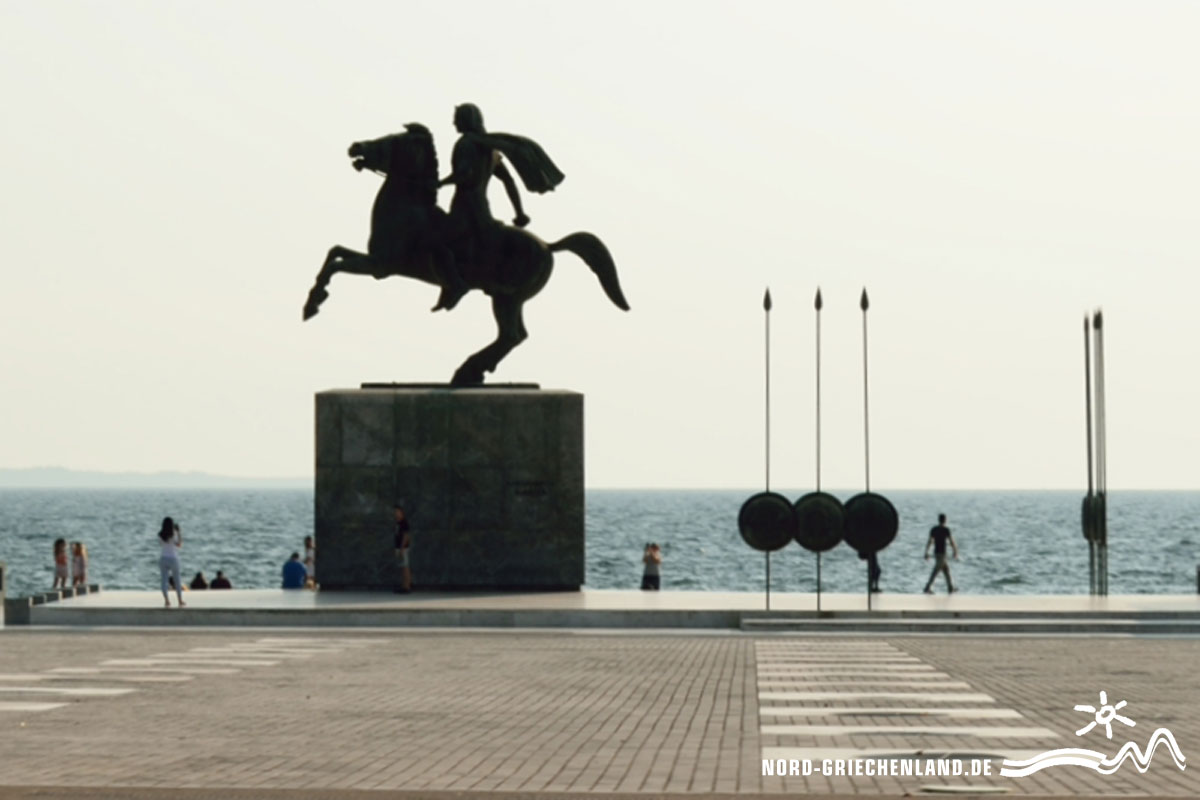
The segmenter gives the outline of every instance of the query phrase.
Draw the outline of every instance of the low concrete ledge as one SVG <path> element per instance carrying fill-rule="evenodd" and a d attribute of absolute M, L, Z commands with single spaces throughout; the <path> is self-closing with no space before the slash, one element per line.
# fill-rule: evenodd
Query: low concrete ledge
<path fill-rule="evenodd" d="M 821 620 L 907 620 L 994 619 L 1002 617 L 1006 619 L 1057 619 L 1067 617 L 1084 620 L 1108 620 L 1117 618 L 1125 620 L 1200 620 L 1200 610 L 1133 610 L 1075 609 L 1066 611 L 1046 610 L 1017 610 L 945 609 L 873 610 L 869 612 L 864 610 L 787 611 L 783 612 L 753 611 L 742 612 L 743 622 L 760 624 L 785 624 L 793 622 L 811 622 Z"/>
<path fill-rule="evenodd" d="M 16 598 L 5 598 L 3 622 L 6 625 L 30 625 L 31 610 L 33 606 L 33 597 L 18 597 Z"/>
<path fill-rule="evenodd" d="M 412 594 L 313 592 L 266 589 L 190 592 L 187 608 L 164 608 L 161 594 L 151 591 L 116 590 L 97 595 L 91 585 L 88 594 L 48 603 L 25 598 L 15 604 L 15 624 L 103 627 L 109 626 L 404 627 L 675 629 L 739 630 L 757 634 L 811 632 L 881 635 L 927 632 L 1053 633 L 1078 631 L 1133 635 L 1174 633 L 1200 635 L 1200 599 L 1194 595 L 1116 596 L 1097 600 L 1084 597 L 994 596 L 889 596 L 884 607 L 867 614 L 860 596 L 836 595 L 824 597 L 827 610 L 817 615 L 813 597 L 802 595 L 771 597 L 782 608 L 766 613 L 760 596 L 747 593 L 689 592 L 644 592 L 633 590 L 585 590 L 565 592 L 416 592 Z"/>
<path fill-rule="evenodd" d="M 742 620 L 738 611 L 705 610 L 513 609 L 309 609 L 305 610 L 275 609 L 166 608 L 148 609 L 59 605 L 31 606 L 29 625 L 103 627 L 116 626 L 279 627 L 346 627 L 551 628 L 636 629 L 641 628 L 716 629 L 737 630 Z"/>
<path fill-rule="evenodd" d="M 1161 619 L 1125 618 L 1106 616 L 1078 617 L 1071 615 L 1032 617 L 993 616 L 988 617 L 912 618 L 883 617 L 875 620 L 867 617 L 806 619 L 743 619 L 741 628 L 744 632 L 760 634 L 785 633 L 822 633 L 886 635 L 897 634 L 1032 634 L 1040 635 L 1063 634 L 1150 635 L 1200 635 L 1200 616 Z"/>
<path fill-rule="evenodd" d="M 100 584 L 88 584 L 40 593 L 28 596 L 12 598 L 3 597 L 3 614 L 0 618 L 0 625 L 32 625 L 32 612 L 35 607 L 48 607 L 63 600 L 90 594 L 98 594 L 101 590 Z"/>

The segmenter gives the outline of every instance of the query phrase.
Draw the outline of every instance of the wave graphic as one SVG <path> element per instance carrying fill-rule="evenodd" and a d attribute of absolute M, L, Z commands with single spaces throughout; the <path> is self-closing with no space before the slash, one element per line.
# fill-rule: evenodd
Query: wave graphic
<path fill-rule="evenodd" d="M 1179 769 L 1184 771 L 1186 760 L 1171 732 L 1165 728 L 1158 728 L 1151 736 L 1144 754 L 1135 742 L 1129 741 L 1110 759 L 1102 753 L 1088 749 L 1066 748 L 1048 751 L 1028 760 L 1020 761 L 1003 760 L 1001 774 L 1005 777 L 1025 777 L 1048 767 L 1070 765 L 1086 767 L 1103 774 L 1111 774 L 1121 767 L 1126 759 L 1131 759 L 1140 773 L 1146 772 L 1159 745 L 1164 743 Z"/>

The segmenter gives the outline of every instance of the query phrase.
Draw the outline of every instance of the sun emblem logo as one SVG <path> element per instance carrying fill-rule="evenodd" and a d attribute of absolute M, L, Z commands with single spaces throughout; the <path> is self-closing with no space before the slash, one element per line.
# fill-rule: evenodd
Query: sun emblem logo
<path fill-rule="evenodd" d="M 1100 691 L 1099 695 L 1100 703 L 1100 709 L 1090 705 L 1075 705 L 1073 710 L 1091 713 L 1095 715 L 1094 720 L 1084 727 L 1076 732 L 1076 736 L 1083 736 L 1098 725 L 1104 727 L 1108 739 L 1112 740 L 1112 721 L 1117 720 L 1131 727 L 1137 725 L 1134 721 L 1116 712 L 1128 704 L 1123 700 L 1113 705 L 1109 705 L 1106 691 Z"/>

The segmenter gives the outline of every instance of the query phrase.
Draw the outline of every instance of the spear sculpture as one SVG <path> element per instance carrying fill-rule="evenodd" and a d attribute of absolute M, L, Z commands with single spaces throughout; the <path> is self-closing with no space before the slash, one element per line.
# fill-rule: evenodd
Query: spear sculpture
<path fill-rule="evenodd" d="M 763 303 L 764 313 L 765 353 L 765 449 L 765 491 L 770 493 L 770 370 L 771 366 L 770 353 L 770 313 L 772 309 L 772 301 L 768 286 L 764 293 Z M 766 610 L 770 611 L 770 594 L 771 584 L 770 561 L 770 552 L 768 549 L 765 553 L 765 600 Z"/>
<path fill-rule="evenodd" d="M 1106 449 L 1106 406 L 1103 322 L 1102 312 L 1098 309 L 1093 316 L 1093 330 L 1095 338 L 1095 345 L 1096 443 L 1096 481 L 1098 504 L 1098 514 L 1096 530 L 1098 547 L 1097 580 L 1100 596 L 1108 596 L 1107 502 Z"/>
<path fill-rule="evenodd" d="M 765 424 L 765 491 L 770 492 L 770 371 L 771 367 L 770 350 L 770 313 L 773 307 L 769 287 L 765 291 L 763 301 L 764 316 L 765 354 L 765 389 L 764 393 L 765 401 L 765 412 L 764 416 Z"/>
<path fill-rule="evenodd" d="M 816 331 L 815 336 L 815 410 L 816 420 L 815 443 L 816 466 L 815 477 L 815 487 L 817 492 L 821 493 L 821 317 L 823 302 L 820 288 L 818 286 L 814 301 Z M 817 613 L 821 613 L 821 593 L 822 589 L 821 572 L 821 552 L 818 550 L 816 559 L 817 575 Z"/>
<path fill-rule="evenodd" d="M 835 547 L 842 541 L 844 525 L 844 508 L 837 498 L 821 490 L 821 441 L 820 344 L 822 297 L 819 287 L 814 300 L 816 326 L 816 490 L 798 499 L 795 504 L 797 520 L 796 540 L 804 548 L 816 554 L 817 580 L 817 612 L 821 612 L 822 583 L 821 566 L 822 553 Z"/>
<path fill-rule="evenodd" d="M 1085 408 L 1087 455 L 1087 494 L 1084 499 L 1082 519 L 1083 533 L 1088 543 L 1089 555 L 1089 594 L 1098 595 L 1096 561 L 1096 500 L 1094 492 L 1093 435 L 1091 360 L 1091 349 L 1090 345 L 1091 333 L 1089 316 L 1085 313 L 1083 322 L 1085 353 Z"/>
<path fill-rule="evenodd" d="M 869 435 L 869 393 L 868 370 L 868 320 L 869 299 L 864 286 L 860 300 L 860 307 L 863 313 L 862 318 L 863 335 L 862 339 L 863 345 L 863 357 L 864 429 L 865 467 L 865 491 L 870 493 L 870 458 Z"/>
<path fill-rule="evenodd" d="M 869 303 L 867 292 L 864 285 L 860 300 L 860 307 L 862 311 L 863 343 L 864 440 L 865 456 L 865 493 L 870 494 L 870 457 L 869 434 L 869 392 L 868 369 L 868 330 L 867 326 Z M 868 556 L 867 563 L 867 609 L 869 613 L 872 609 L 871 574 L 871 560 Z"/>
<path fill-rule="evenodd" d="M 869 402 L 867 316 L 869 303 L 865 287 L 860 302 L 863 315 L 863 350 L 865 491 L 849 499 L 845 505 L 845 523 L 844 540 L 867 561 L 867 607 L 869 612 L 872 606 L 871 591 L 872 566 L 879 551 L 887 547 L 896 536 L 899 526 L 899 517 L 893 504 L 883 496 L 870 491 Z"/>
<path fill-rule="evenodd" d="M 770 611 L 770 552 L 782 548 L 795 538 L 796 524 L 796 514 L 792 503 L 785 497 L 770 490 L 770 313 L 772 305 L 769 289 L 764 293 L 763 304 L 765 323 L 765 370 L 764 425 L 765 491 L 753 495 L 744 502 L 738 514 L 738 527 L 743 540 L 753 548 L 765 552 L 765 590 L 766 608 Z"/>

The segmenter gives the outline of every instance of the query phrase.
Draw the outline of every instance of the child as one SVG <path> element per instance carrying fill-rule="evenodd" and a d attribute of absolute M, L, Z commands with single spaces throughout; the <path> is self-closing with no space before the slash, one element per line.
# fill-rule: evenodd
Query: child
<path fill-rule="evenodd" d="M 65 539 L 59 538 L 54 541 L 53 550 L 55 569 L 55 577 L 52 589 L 64 588 L 67 586 L 68 566 L 67 545 Z"/>
<path fill-rule="evenodd" d="M 88 561 L 86 548 L 82 542 L 75 542 L 73 545 L 72 574 L 72 586 L 82 586 L 86 585 L 87 563 Z"/>

